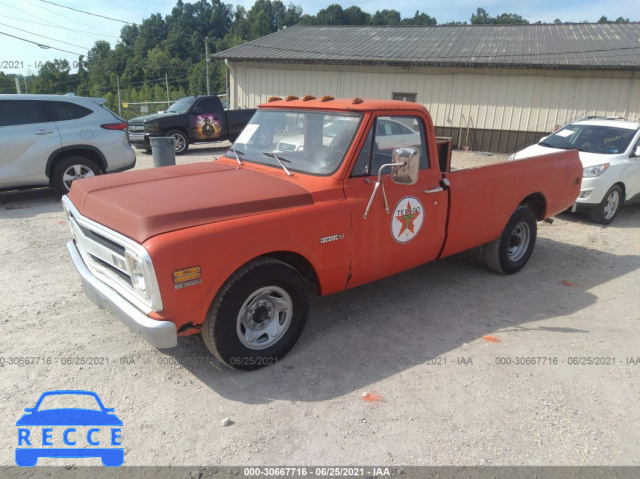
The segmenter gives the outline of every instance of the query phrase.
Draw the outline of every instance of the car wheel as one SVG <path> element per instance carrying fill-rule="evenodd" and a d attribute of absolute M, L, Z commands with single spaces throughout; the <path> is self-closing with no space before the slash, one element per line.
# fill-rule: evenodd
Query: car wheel
<path fill-rule="evenodd" d="M 175 140 L 175 151 L 176 155 L 180 155 L 185 153 L 189 147 L 189 140 L 186 134 L 179 130 L 171 130 L 164 135 L 168 137 L 173 137 Z"/>
<path fill-rule="evenodd" d="M 273 142 L 273 133 L 268 127 L 262 127 L 258 130 L 255 142 L 255 146 L 262 148 L 271 146 Z"/>
<path fill-rule="evenodd" d="M 535 215 L 529 208 L 519 206 L 508 221 L 504 230 L 499 238 L 483 246 L 483 253 L 485 262 L 488 268 L 502 274 L 512 274 L 522 269 L 529 259 L 535 246 L 537 231 L 537 223 Z"/>
<path fill-rule="evenodd" d="M 609 190 L 600 204 L 591 210 L 590 215 L 592 221 L 602 224 L 607 225 L 611 223 L 617 214 L 622 205 L 622 191 L 619 185 L 614 185 Z"/>
<path fill-rule="evenodd" d="M 249 263 L 237 271 L 224 285 L 214 300 L 201 331 L 205 343 L 209 350 L 221 361 L 232 368 L 242 370 L 252 370 L 275 363 L 292 349 L 302 333 L 307 319 L 309 307 L 309 293 L 303 278 L 295 269 L 286 263 L 273 258 L 261 257 Z"/>
<path fill-rule="evenodd" d="M 52 178 L 52 184 L 57 191 L 62 195 L 67 194 L 71 187 L 72 182 L 78 179 L 95 176 L 101 174 L 101 170 L 94 161 L 84 157 L 78 156 L 73 156 L 64 159 L 55 167 Z"/>

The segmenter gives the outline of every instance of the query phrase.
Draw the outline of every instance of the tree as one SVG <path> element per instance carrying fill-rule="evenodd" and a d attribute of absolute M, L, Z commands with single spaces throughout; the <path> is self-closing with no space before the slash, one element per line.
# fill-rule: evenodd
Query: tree
<path fill-rule="evenodd" d="M 393 10 L 386 10 L 378 10 L 372 17 L 370 22 L 374 25 L 399 25 L 401 22 L 401 15 L 399 11 Z"/>
<path fill-rule="evenodd" d="M 491 22 L 489 15 L 485 9 L 478 7 L 480 8 L 477 8 L 476 14 L 472 14 L 470 20 L 471 24 L 490 24 Z"/>
<path fill-rule="evenodd" d="M 345 21 L 347 25 L 366 25 L 370 23 L 371 19 L 371 15 L 363 11 L 360 7 L 356 6 L 351 6 L 344 10 Z"/>
<path fill-rule="evenodd" d="M 407 18 L 402 20 L 402 24 L 409 25 L 437 25 L 437 21 L 434 17 L 428 16 L 428 14 L 417 11 L 412 19 Z"/>
<path fill-rule="evenodd" d="M 495 17 L 491 17 L 486 10 L 482 8 L 478 8 L 475 14 L 471 14 L 471 24 L 527 24 L 530 22 L 517 14 L 509 13 L 503 13 Z"/>
<path fill-rule="evenodd" d="M 316 16 L 316 21 L 318 25 L 345 25 L 347 19 L 344 11 L 340 5 L 336 4 L 331 4 L 326 8 L 319 11 Z"/>

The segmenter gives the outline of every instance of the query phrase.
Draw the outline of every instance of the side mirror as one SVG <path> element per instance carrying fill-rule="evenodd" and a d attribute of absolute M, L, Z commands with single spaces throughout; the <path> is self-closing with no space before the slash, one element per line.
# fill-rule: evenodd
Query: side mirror
<path fill-rule="evenodd" d="M 632 153 L 631 157 L 640 157 L 640 146 L 636 146 L 636 147 Z"/>
<path fill-rule="evenodd" d="M 408 147 L 395 147 L 392 153 L 392 163 L 398 164 L 399 163 L 405 165 L 395 170 L 392 174 L 392 181 L 397 184 L 413 185 L 418 181 L 419 165 L 419 160 L 420 154 L 416 148 Z"/>

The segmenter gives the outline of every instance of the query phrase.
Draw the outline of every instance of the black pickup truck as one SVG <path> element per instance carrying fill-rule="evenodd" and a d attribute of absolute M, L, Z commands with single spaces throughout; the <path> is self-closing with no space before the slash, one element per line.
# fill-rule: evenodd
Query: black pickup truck
<path fill-rule="evenodd" d="M 136 148 L 151 151 L 150 137 L 162 137 L 173 136 L 176 141 L 176 154 L 184 154 L 191 143 L 208 142 L 218 142 L 226 140 L 234 141 L 254 114 L 256 109 L 230 110 L 224 110 L 220 99 L 216 96 L 201 95 L 182 98 L 169 107 L 165 112 L 135 118 L 128 121 L 129 143 Z"/>

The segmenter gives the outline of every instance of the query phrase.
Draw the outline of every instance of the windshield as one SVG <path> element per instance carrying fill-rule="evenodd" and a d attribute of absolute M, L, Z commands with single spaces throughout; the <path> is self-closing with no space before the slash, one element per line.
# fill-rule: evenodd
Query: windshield
<path fill-rule="evenodd" d="M 193 98 L 184 98 L 179 100 L 170 106 L 165 112 L 170 112 L 180 114 L 186 113 L 193 104 Z"/>
<path fill-rule="evenodd" d="M 604 154 L 615 154 L 624 152 L 629 145 L 635 133 L 635 130 L 605 126 L 572 124 L 565 127 L 551 135 L 539 144 L 543 146 L 562 149 L 576 149 L 585 152 Z"/>
<path fill-rule="evenodd" d="M 235 159 L 238 154 L 240 160 L 268 165 L 279 168 L 284 164 L 288 170 L 317 175 L 329 175 L 337 170 L 344 158 L 362 118 L 361 114 L 327 112 L 286 110 L 258 110 L 232 146 L 232 151 L 225 156 Z"/>

